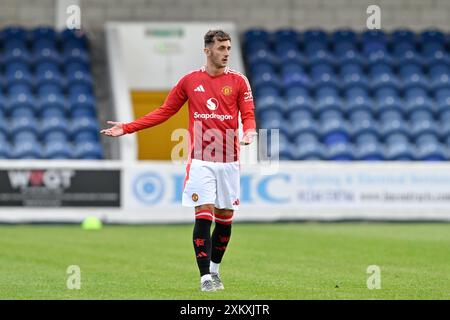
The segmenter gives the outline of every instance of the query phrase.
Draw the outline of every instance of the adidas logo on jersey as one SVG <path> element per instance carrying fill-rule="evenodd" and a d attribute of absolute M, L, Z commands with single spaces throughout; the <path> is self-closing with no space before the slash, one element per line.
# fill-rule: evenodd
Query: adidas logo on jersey
<path fill-rule="evenodd" d="M 205 92 L 205 90 L 203 86 L 201 85 L 197 86 L 194 90 L 194 92 Z"/>

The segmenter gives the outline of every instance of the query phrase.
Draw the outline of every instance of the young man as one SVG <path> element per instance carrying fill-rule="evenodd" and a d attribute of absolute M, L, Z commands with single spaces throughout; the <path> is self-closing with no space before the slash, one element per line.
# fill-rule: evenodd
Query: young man
<path fill-rule="evenodd" d="M 251 143 L 256 135 L 253 98 L 249 83 L 245 75 L 227 68 L 231 47 L 231 37 L 222 30 L 207 31 L 204 37 L 204 52 L 206 56 L 206 66 L 191 72 L 180 79 L 170 92 L 164 103 L 161 107 L 130 123 L 108 122 L 113 127 L 100 131 L 106 135 L 116 137 L 160 124 L 176 113 L 188 99 L 189 103 L 189 131 L 190 135 L 189 154 L 182 202 L 184 206 L 195 207 L 195 223 L 193 233 L 193 243 L 198 266 L 200 271 L 200 290 L 205 291 L 212 291 L 224 289 L 219 273 L 219 267 L 231 236 L 231 227 L 234 210 L 239 209 L 240 177 L 238 131 L 238 119 L 240 111 L 244 133 L 241 144 L 246 145 Z M 215 226 L 211 236 L 210 228 L 214 218 Z"/>

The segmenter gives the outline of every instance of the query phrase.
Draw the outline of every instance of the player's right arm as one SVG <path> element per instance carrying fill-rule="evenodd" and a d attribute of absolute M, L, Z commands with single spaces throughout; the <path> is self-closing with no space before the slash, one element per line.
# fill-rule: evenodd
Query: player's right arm
<path fill-rule="evenodd" d="M 129 134 L 140 130 L 155 126 L 165 121 L 178 112 L 180 108 L 184 105 L 188 98 L 184 89 L 186 75 L 175 85 L 169 93 L 162 106 L 138 119 L 128 123 L 109 121 L 107 123 L 113 125 L 108 129 L 101 130 L 100 132 L 108 136 L 117 137 L 125 134 Z"/>

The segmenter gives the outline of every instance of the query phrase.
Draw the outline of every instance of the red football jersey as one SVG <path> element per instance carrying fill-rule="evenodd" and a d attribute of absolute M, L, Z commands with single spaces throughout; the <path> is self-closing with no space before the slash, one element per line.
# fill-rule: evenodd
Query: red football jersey
<path fill-rule="evenodd" d="M 190 149 L 189 158 L 208 161 L 223 162 L 237 161 L 239 158 L 238 123 L 240 111 L 244 132 L 255 130 L 256 126 L 254 114 L 254 106 L 251 88 L 247 78 L 242 74 L 227 67 L 221 75 L 212 76 L 207 73 L 204 66 L 182 77 L 169 93 L 163 105 L 159 108 L 132 122 L 123 125 L 123 131 L 128 134 L 160 124 L 176 113 L 188 99 L 189 117 Z"/>

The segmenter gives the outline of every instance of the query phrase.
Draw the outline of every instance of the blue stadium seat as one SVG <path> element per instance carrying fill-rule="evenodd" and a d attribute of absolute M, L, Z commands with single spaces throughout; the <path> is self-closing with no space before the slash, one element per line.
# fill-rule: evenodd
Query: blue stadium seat
<path fill-rule="evenodd" d="M 346 55 L 348 53 L 357 50 L 357 46 L 355 43 L 349 42 L 341 42 L 337 43 L 334 43 L 333 45 L 334 49 L 333 51 L 335 56 L 337 56 L 341 57 Z"/>
<path fill-rule="evenodd" d="M 253 69 L 255 65 L 257 65 L 261 63 L 266 63 L 274 65 L 277 65 L 278 62 L 276 57 L 270 50 L 260 49 L 254 52 L 253 52 L 248 55 L 247 56 L 248 63 L 251 69 Z M 76 60 L 72 61 L 67 61 L 66 63 L 72 62 L 76 62 L 79 60 Z"/>
<path fill-rule="evenodd" d="M 376 91 L 382 88 L 389 87 L 387 88 L 392 88 L 398 91 L 400 87 L 400 83 L 397 76 L 393 74 L 382 74 L 381 75 L 377 75 L 377 76 L 372 78 L 372 82 L 371 84 L 372 90 Z"/>
<path fill-rule="evenodd" d="M 378 63 L 373 63 L 368 66 L 369 70 L 369 73 L 372 78 L 378 77 L 385 74 L 392 75 L 394 74 L 393 69 L 390 64 L 383 62 L 376 62 Z"/>
<path fill-rule="evenodd" d="M 297 45 L 300 39 L 300 33 L 295 30 L 296 29 L 288 28 L 283 28 L 276 30 L 273 34 L 273 41 L 276 43 L 293 43 Z"/>
<path fill-rule="evenodd" d="M 331 38 L 333 42 L 333 43 L 338 44 L 338 43 L 347 42 L 351 43 L 356 44 L 358 40 L 358 36 L 357 33 L 350 29 L 339 29 L 332 32 Z"/>
<path fill-rule="evenodd" d="M 320 140 L 319 135 L 319 128 L 315 121 L 313 119 L 309 118 L 310 119 L 307 118 L 296 121 L 291 121 L 290 124 L 290 131 L 289 133 L 292 141 L 298 141 L 298 139 L 304 135 L 310 135 L 315 136 L 317 140 Z"/>
<path fill-rule="evenodd" d="M 436 134 L 432 133 L 425 133 L 416 137 L 415 142 L 418 146 L 419 145 L 434 143 L 439 143 L 440 139 L 439 138 Z"/>
<path fill-rule="evenodd" d="M 52 141 L 45 144 L 44 147 L 43 153 L 45 158 L 48 159 L 70 159 L 74 158 L 74 153 L 72 148 L 70 144 L 64 142 L 56 141 Z"/>
<path fill-rule="evenodd" d="M 61 43 L 66 43 L 75 42 L 77 43 L 79 47 L 86 49 L 88 44 L 87 40 L 86 31 L 82 29 L 64 29 L 60 34 L 60 39 Z"/>
<path fill-rule="evenodd" d="M 41 40 L 45 40 L 49 41 L 56 42 L 58 37 L 57 33 L 52 26 L 43 26 L 45 25 L 34 28 L 30 33 L 31 39 L 30 39 L 32 43 L 35 43 Z"/>
<path fill-rule="evenodd" d="M 80 131 L 82 132 L 74 133 L 74 137 L 73 139 L 75 143 L 88 142 L 99 142 L 99 136 L 97 132 L 91 131 Z"/>
<path fill-rule="evenodd" d="M 324 160 L 326 152 L 325 149 L 321 143 L 317 142 L 310 141 L 310 142 L 303 144 L 299 145 L 295 145 L 295 147 L 293 150 L 293 159 L 296 160 Z"/>
<path fill-rule="evenodd" d="M 270 33 L 265 30 L 266 29 L 258 28 L 251 28 L 253 29 L 248 29 L 243 35 L 245 43 L 251 43 L 257 41 L 270 42 Z"/>
<path fill-rule="evenodd" d="M 440 131 L 439 124 L 433 120 L 419 120 L 411 123 L 411 135 L 415 140 L 419 139 L 419 137 L 427 134 L 428 135 L 432 135 L 436 137 L 436 140 L 439 140 Z"/>
<path fill-rule="evenodd" d="M 369 143 L 359 144 L 356 149 L 355 152 L 356 159 L 362 161 L 378 161 L 385 160 L 385 154 L 383 146 L 381 144 L 374 142 L 376 143 Z"/>
<path fill-rule="evenodd" d="M 384 107 L 378 113 L 378 117 L 381 122 L 384 123 L 394 121 L 403 121 L 403 119 L 402 110 L 398 107 L 394 106 L 391 108 L 388 107 L 391 105 L 388 105 Z"/>
<path fill-rule="evenodd" d="M 83 117 L 96 117 L 95 105 L 95 101 L 93 96 L 84 94 L 80 94 L 78 95 L 71 95 L 69 102 L 69 106 L 70 114 L 72 118 Z M 263 103 L 263 106 L 259 105 L 258 107 L 260 110 L 265 108 Z M 267 105 L 266 108 L 267 110 Z"/>
<path fill-rule="evenodd" d="M 44 71 L 40 71 L 36 72 L 36 78 L 37 86 L 40 86 L 48 84 L 57 86 L 63 83 L 63 79 L 59 71 L 50 70 L 46 70 Z"/>
<path fill-rule="evenodd" d="M 277 74 L 273 73 L 266 72 L 262 74 L 257 78 L 253 79 L 253 86 L 254 86 L 256 90 L 260 90 L 262 88 L 266 87 L 270 87 L 277 88 L 277 89 L 281 88 L 282 84 Z"/>
<path fill-rule="evenodd" d="M 20 26 L 15 25 L 11 25 L 6 27 L 1 31 L 1 37 L 5 42 L 11 40 L 27 41 L 28 35 L 27 30 L 24 28 Z"/>
<path fill-rule="evenodd" d="M 356 142 L 358 143 L 374 141 L 378 141 L 379 139 L 381 129 L 379 127 L 378 123 L 372 120 L 368 119 L 367 120 L 363 120 L 355 122 L 352 122 L 351 131 L 351 135 Z"/>
<path fill-rule="evenodd" d="M 99 143 L 87 142 L 83 142 L 75 145 L 74 156 L 78 159 L 103 159 L 103 154 L 101 145 Z"/>
<path fill-rule="evenodd" d="M 10 73 L 6 75 L 6 83 L 7 87 L 11 87 L 12 85 L 19 84 L 23 84 L 27 86 L 32 87 L 34 84 L 33 78 L 31 73 L 26 71 L 25 71 L 18 70 L 13 73 Z"/>
<path fill-rule="evenodd" d="M 445 161 L 449 159 L 448 151 L 442 144 L 438 143 L 427 143 L 419 145 L 418 144 L 417 150 L 416 159 L 422 161 Z"/>
<path fill-rule="evenodd" d="M 340 119 L 332 119 L 321 122 L 321 140 L 325 144 L 329 146 L 340 142 L 345 143 L 350 141 L 351 134 L 352 134 L 350 126 L 344 120 Z"/>
<path fill-rule="evenodd" d="M 420 97 L 412 97 L 408 99 L 404 106 L 406 111 L 410 119 L 418 117 L 423 117 L 423 113 L 428 113 L 432 117 L 439 113 L 437 107 L 432 99 L 428 97 L 424 97 L 418 96 Z"/>
<path fill-rule="evenodd" d="M 81 118 L 76 118 L 72 120 L 72 122 L 70 130 L 72 134 L 72 137 L 76 137 L 74 136 L 79 133 L 84 131 L 91 132 L 97 134 L 98 134 L 99 130 L 99 127 L 97 122 L 95 119 L 87 117 L 83 117 Z"/>
<path fill-rule="evenodd" d="M 394 43 L 406 42 L 410 43 L 414 43 L 417 41 L 417 37 L 414 31 L 411 30 L 406 28 L 400 28 L 395 30 L 394 30 L 391 35 L 391 42 Z"/>
<path fill-rule="evenodd" d="M 0 159 L 8 159 L 12 158 L 12 152 L 11 147 L 9 143 L 4 141 L 0 143 Z"/>
<path fill-rule="evenodd" d="M 432 87 L 434 92 L 437 92 L 442 89 L 446 88 L 450 88 L 450 75 L 444 74 L 431 80 L 431 87 Z"/>
<path fill-rule="evenodd" d="M 4 140 L 8 140 L 9 135 L 10 131 L 9 122 L 7 119 L 0 116 L 0 134 Z"/>
<path fill-rule="evenodd" d="M 322 63 L 331 64 L 334 62 L 334 56 L 329 53 L 329 52 L 325 50 L 321 50 L 313 48 L 308 48 L 306 49 L 310 51 L 306 51 L 308 60 L 309 59 L 309 64 L 318 64 Z"/>
<path fill-rule="evenodd" d="M 393 47 L 392 52 L 393 50 L 393 56 L 398 59 L 408 57 L 408 55 L 413 55 L 417 53 L 417 50 L 415 44 L 411 42 L 403 42 L 405 41 L 401 42 L 393 43 Z"/>
<path fill-rule="evenodd" d="M 340 80 L 342 89 L 346 91 L 350 89 L 355 87 L 364 89 L 365 90 L 369 88 L 369 80 L 366 75 L 354 73 L 355 74 L 351 74 L 345 75 L 343 79 Z"/>
<path fill-rule="evenodd" d="M 344 142 L 338 142 L 340 143 L 335 143 L 329 146 L 327 150 L 326 155 L 327 160 L 338 161 L 348 161 L 355 160 L 355 152 L 354 148 L 351 144 Z"/>
<path fill-rule="evenodd" d="M 38 143 L 39 139 L 38 135 L 31 131 L 21 131 L 17 133 L 12 137 L 12 140 L 14 144 L 18 144 L 27 142 Z"/>
<path fill-rule="evenodd" d="M 352 62 L 354 63 L 349 63 L 341 64 L 340 67 L 340 76 L 343 77 L 347 76 L 348 75 L 357 74 L 361 75 L 364 74 L 364 69 L 362 65 L 358 63 L 356 63 Z"/>
<path fill-rule="evenodd" d="M 351 108 L 350 106 L 348 117 L 352 124 L 355 124 L 362 121 L 372 121 L 374 120 L 371 112 L 369 108 Z"/>
<path fill-rule="evenodd" d="M 416 157 L 416 151 L 413 145 L 412 145 L 408 143 L 396 143 L 392 144 L 388 144 L 386 147 L 386 151 L 385 156 L 387 160 L 394 161 L 410 161 L 415 159 Z"/>
<path fill-rule="evenodd" d="M 251 70 L 251 74 L 253 78 L 259 77 L 263 74 L 267 72 L 270 73 L 276 73 L 275 66 L 271 63 L 265 62 L 264 62 L 257 64 L 253 65 Z M 83 69 L 80 69 L 76 68 L 77 64 L 71 64 L 73 65 L 72 69 L 65 69 L 67 73 L 71 72 L 72 73 Z"/>
<path fill-rule="evenodd" d="M 428 73 L 431 80 L 439 80 L 439 78 L 446 75 L 448 76 L 450 73 L 450 66 L 444 63 L 437 63 L 430 66 L 429 67 L 429 71 Z"/>
<path fill-rule="evenodd" d="M 59 64 L 52 62 L 42 62 L 38 63 L 35 63 L 34 66 L 36 75 L 37 74 L 42 73 L 47 71 L 51 71 L 60 73 L 60 68 Z"/>
<path fill-rule="evenodd" d="M 407 135 L 409 135 L 410 131 L 409 124 L 408 126 L 407 122 L 401 119 L 397 119 L 387 122 L 381 122 L 380 128 L 380 132 L 384 140 L 388 139 L 389 136 L 393 134 L 399 133 Z"/>
<path fill-rule="evenodd" d="M 267 96 L 256 100 L 256 108 L 255 106 L 256 114 L 260 117 L 264 117 L 264 113 L 268 112 L 269 111 L 273 111 L 278 112 L 282 117 L 285 109 L 284 104 L 286 103 L 283 98 L 282 98 L 278 96 Z"/>
<path fill-rule="evenodd" d="M 43 153 L 41 145 L 35 142 L 29 141 L 25 141 L 27 142 L 22 142 L 14 145 L 13 151 L 12 153 L 15 159 L 39 159 L 43 158 Z"/>
<path fill-rule="evenodd" d="M 319 137 L 314 133 L 312 132 L 304 132 L 295 136 L 294 140 L 293 138 L 294 143 L 300 146 L 311 142 L 319 143 L 320 141 Z"/>
<path fill-rule="evenodd" d="M 36 136 L 38 133 L 38 124 L 35 118 L 23 117 L 21 118 L 15 118 L 11 119 L 10 124 L 10 132 L 11 136 L 14 136 L 20 133 L 20 132 L 27 131 L 34 133 Z"/>
<path fill-rule="evenodd" d="M 395 144 L 403 143 L 403 144 L 407 143 L 406 144 L 410 143 L 410 139 L 408 135 L 404 133 L 400 132 L 395 132 L 386 137 L 385 142 L 386 143 L 390 145 Z"/>
<path fill-rule="evenodd" d="M 90 59 L 88 53 L 84 50 L 76 48 L 72 48 L 72 49 L 67 50 L 62 53 L 62 60 L 65 64 L 74 63 L 78 63 L 87 66 L 87 69 L 90 64 Z"/>
<path fill-rule="evenodd" d="M 51 114 L 61 114 L 64 118 L 64 116 L 68 109 L 68 105 L 66 100 L 64 96 L 60 94 L 49 94 L 45 95 L 41 95 L 39 101 L 39 106 L 41 113 L 42 116 L 48 116 Z M 53 111 L 56 110 L 58 111 Z"/>
<path fill-rule="evenodd" d="M 283 61 L 280 62 L 289 62 L 289 60 L 296 60 L 297 56 L 301 59 L 301 54 L 300 52 L 297 44 L 292 42 L 279 42 L 274 44 L 274 51 L 278 57 Z"/>
<path fill-rule="evenodd" d="M 16 72 L 18 71 L 27 72 L 29 73 L 30 71 L 30 65 L 21 61 L 15 61 L 17 62 L 12 62 L 8 64 L 5 66 L 5 70 L 7 75 L 12 75 Z"/>
<path fill-rule="evenodd" d="M 55 48 L 43 47 L 36 47 L 33 52 L 33 59 L 35 63 L 56 63 L 56 64 L 60 63 L 62 58 L 61 57 L 60 53 Z"/>
<path fill-rule="evenodd" d="M 444 44 L 445 42 L 445 37 L 444 33 L 437 29 L 427 29 L 429 30 L 425 30 L 420 33 L 420 40 L 422 44 L 431 43 L 437 43 Z"/>
<path fill-rule="evenodd" d="M 41 83 L 36 85 L 37 89 L 36 87 L 37 95 L 39 96 L 43 96 L 52 95 L 50 94 L 58 95 L 63 94 L 64 88 L 60 85 L 62 84 L 48 83 Z"/>
<path fill-rule="evenodd" d="M 21 63 L 30 64 L 31 62 L 31 56 L 28 50 L 19 47 L 15 47 L 17 48 L 4 49 L 3 60 L 4 65 L 8 65 L 12 63 Z"/>
<path fill-rule="evenodd" d="M 55 140 L 57 141 L 64 140 L 69 140 L 70 130 L 69 123 L 65 118 L 57 117 L 50 117 L 48 118 L 43 118 L 41 123 L 40 134 L 43 140 L 48 141 L 46 142 Z M 58 132 L 58 134 L 53 134 L 54 132 Z"/>
<path fill-rule="evenodd" d="M 270 119 L 265 119 L 260 121 L 260 128 L 270 130 L 277 129 L 282 134 L 286 136 L 290 136 L 291 134 L 291 129 L 289 123 L 283 118 L 272 118 Z"/>
<path fill-rule="evenodd" d="M 6 92 L 7 94 L 10 98 L 14 96 L 23 94 L 28 95 L 33 95 L 32 91 L 32 87 L 30 85 L 23 83 L 17 83 L 15 84 L 11 84 L 11 85 L 7 87 Z M 5 100 L 6 102 L 6 97 Z"/>
<path fill-rule="evenodd" d="M 340 64 L 342 65 L 350 63 L 356 63 L 361 65 L 365 65 L 366 61 L 365 57 L 361 54 L 356 49 L 354 50 L 348 50 L 337 52 L 336 51 L 335 56 Z"/>
<path fill-rule="evenodd" d="M 440 108 L 438 113 L 438 117 L 441 122 L 445 124 L 446 123 L 450 122 L 450 103 L 446 105 L 444 105 Z"/>
<path fill-rule="evenodd" d="M 38 111 L 38 106 L 32 95 L 30 94 L 21 93 L 16 95 L 11 96 L 9 103 L 9 112 L 11 117 L 15 118 L 23 116 L 28 117 L 33 117 Z"/>
<path fill-rule="evenodd" d="M 283 86 L 288 90 L 293 87 L 297 87 L 300 86 L 305 88 L 309 88 L 311 85 L 311 81 L 309 77 L 305 72 L 297 71 L 296 72 L 292 72 L 286 73 L 282 75 Z"/>
<path fill-rule="evenodd" d="M 8 109 L 8 104 L 7 100 L 0 91 L 0 113 L 1 111 L 3 116 L 5 114 L 7 109 Z"/>
<path fill-rule="evenodd" d="M 338 118 L 342 119 L 344 116 L 344 109 L 342 101 L 337 97 L 329 96 L 322 99 L 318 100 L 315 105 L 316 109 L 315 110 L 315 114 L 317 118 L 321 121 L 325 121 L 328 119 Z"/>
<path fill-rule="evenodd" d="M 317 42 L 327 43 L 328 41 L 328 34 L 325 30 L 317 28 L 315 29 L 309 29 L 304 32 L 302 38 L 304 43 Z"/>

